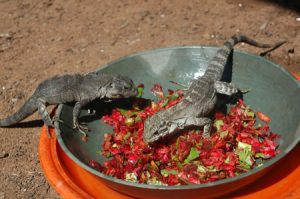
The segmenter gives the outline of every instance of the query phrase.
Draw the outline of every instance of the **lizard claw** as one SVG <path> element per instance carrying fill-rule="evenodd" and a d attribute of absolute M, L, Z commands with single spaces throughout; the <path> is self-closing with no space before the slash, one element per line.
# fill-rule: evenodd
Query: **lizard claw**
<path fill-rule="evenodd" d="M 52 120 L 53 125 L 55 121 L 56 122 L 64 123 L 64 121 L 58 118 L 59 117 L 55 115 L 52 119 Z"/>
<path fill-rule="evenodd" d="M 202 136 L 204 138 L 210 138 L 211 125 L 209 124 L 208 124 L 204 126 L 204 128 Z"/>
<path fill-rule="evenodd" d="M 54 116 L 51 121 L 52 122 L 47 125 L 46 123 L 47 133 L 48 137 L 51 138 L 52 138 L 50 131 L 50 128 L 55 128 L 54 122 L 59 122 L 64 123 L 64 121 L 59 119 L 57 116 Z"/>
<path fill-rule="evenodd" d="M 78 124 L 78 128 L 85 131 L 88 131 L 88 127 L 87 124 L 86 124 L 80 123 L 82 124 Z"/>
<path fill-rule="evenodd" d="M 74 122 L 73 130 L 74 129 L 76 129 L 85 136 L 87 136 L 86 131 L 88 131 L 88 128 L 86 124 L 79 124 L 78 122 Z"/>
<path fill-rule="evenodd" d="M 251 89 L 246 89 L 245 90 L 241 90 L 239 91 L 243 94 L 245 94 L 251 91 Z"/>

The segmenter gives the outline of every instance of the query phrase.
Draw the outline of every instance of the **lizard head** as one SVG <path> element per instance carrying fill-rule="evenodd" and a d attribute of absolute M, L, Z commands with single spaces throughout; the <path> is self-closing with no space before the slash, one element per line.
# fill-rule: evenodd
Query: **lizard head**
<path fill-rule="evenodd" d="M 172 125 L 169 125 L 169 123 L 163 120 L 156 114 L 151 117 L 147 118 L 144 124 L 144 129 L 143 138 L 145 143 L 152 143 L 157 141 L 164 137 L 172 132 Z"/>
<path fill-rule="evenodd" d="M 137 87 L 136 87 L 131 79 L 125 76 L 117 75 L 115 76 L 114 76 L 107 87 L 106 92 L 106 97 L 111 99 L 124 98 L 135 97 L 137 94 Z"/>

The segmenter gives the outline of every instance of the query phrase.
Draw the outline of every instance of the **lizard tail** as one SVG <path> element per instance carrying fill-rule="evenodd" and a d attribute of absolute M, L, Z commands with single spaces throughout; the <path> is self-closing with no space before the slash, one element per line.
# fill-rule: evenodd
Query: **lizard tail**
<path fill-rule="evenodd" d="M 229 40 L 225 41 L 225 42 L 222 48 L 218 50 L 217 54 L 215 55 L 209 64 L 205 74 L 209 76 L 210 78 L 218 80 L 220 79 L 222 75 L 229 55 L 235 45 L 241 42 L 244 42 L 251 45 L 262 48 L 270 48 L 269 50 L 262 54 L 261 55 L 276 49 L 286 42 L 287 41 L 276 42 L 278 43 L 272 44 L 267 44 L 258 42 L 244 35 L 240 34 L 233 35 Z"/>
<path fill-rule="evenodd" d="M 6 118 L 2 119 L 0 119 L 0 126 L 4 127 L 5 126 L 9 126 L 17 123 L 20 121 L 21 121 L 33 113 L 37 110 L 36 105 L 36 101 L 35 99 L 31 97 L 28 101 L 26 101 L 24 105 L 18 111 L 12 115 Z"/>
<path fill-rule="evenodd" d="M 258 42 L 246 36 L 241 34 L 236 34 L 238 35 L 235 35 L 230 39 L 234 40 L 232 47 L 233 49 L 233 46 L 240 42 L 244 42 L 251 45 L 261 48 L 271 48 L 266 52 L 271 52 L 271 51 L 276 49 L 285 43 L 287 42 L 285 41 L 281 41 L 274 44 L 266 44 Z M 233 41 L 228 40 L 231 42 Z"/>

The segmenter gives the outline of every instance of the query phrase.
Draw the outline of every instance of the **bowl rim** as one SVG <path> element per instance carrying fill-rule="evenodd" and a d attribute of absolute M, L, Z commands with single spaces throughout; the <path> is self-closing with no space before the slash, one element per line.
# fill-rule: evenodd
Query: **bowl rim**
<path fill-rule="evenodd" d="M 132 182 L 127 181 L 106 175 L 101 172 L 94 169 L 83 162 L 74 155 L 67 147 L 64 143 L 59 126 L 61 122 L 55 121 L 54 126 L 57 139 L 60 146 L 67 156 L 81 167 L 95 175 L 106 180 L 121 184 L 122 185 L 130 186 L 135 188 L 169 190 L 185 190 L 205 188 L 211 188 L 220 185 L 225 184 L 244 179 L 248 177 L 263 171 L 280 160 L 298 144 L 300 138 L 296 139 L 284 150 L 273 158 L 269 160 L 260 167 L 252 169 L 248 172 L 241 174 L 241 175 L 212 182 L 201 184 L 196 184 L 175 186 L 155 185 L 151 185 Z M 128 55 L 115 60 L 106 64 L 92 72 L 100 71 L 104 69 L 109 66 L 132 57 L 138 56 L 151 53 L 158 53 L 164 51 L 168 51 L 174 49 L 189 49 L 194 48 L 217 49 L 221 48 L 216 46 L 200 45 L 185 45 L 183 46 L 175 46 L 171 47 L 161 48 L 152 49 Z M 251 53 L 236 49 L 234 49 L 234 53 L 238 53 L 252 57 L 268 64 L 270 64 L 278 68 L 286 75 L 294 81 L 296 85 L 300 88 L 300 82 L 283 67 L 268 60 L 260 56 Z M 57 117 L 59 117 L 65 104 L 60 104 L 57 109 L 55 115 Z M 296 134 L 300 135 L 300 125 L 297 126 Z"/>

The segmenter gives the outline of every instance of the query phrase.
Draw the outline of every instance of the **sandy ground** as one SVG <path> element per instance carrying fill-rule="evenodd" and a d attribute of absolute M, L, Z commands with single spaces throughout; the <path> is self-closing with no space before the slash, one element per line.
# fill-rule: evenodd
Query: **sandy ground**
<path fill-rule="evenodd" d="M 181 0 L 128 0 L 119 1 L 115 0 L 107 1 L 101 0 L 95 1 L 67 0 L 63 1 L 53 0 L 0 0 L 0 118 L 6 117 L 19 109 L 41 81 L 54 75 L 70 73 L 85 73 L 95 69 L 113 60 L 130 54 L 155 48 L 183 45 L 219 45 L 233 34 L 239 32 L 252 37 L 257 40 L 270 43 L 284 39 L 288 41 L 284 46 L 271 53 L 267 58 L 285 67 L 292 72 L 300 73 L 300 21 L 295 20 L 300 16 L 298 7 L 291 5 L 284 6 L 273 1 L 237 0 L 220 0 L 216 1 L 202 0 L 185 1 Z M 42 123 L 36 113 L 25 121 L 35 121 L 26 127 L 0 128 L 0 199 L 7 198 L 60 198 L 49 185 L 44 176 L 39 164 L 38 153 L 38 142 Z M 261 50 L 245 45 L 240 45 L 236 47 L 254 54 Z"/>

